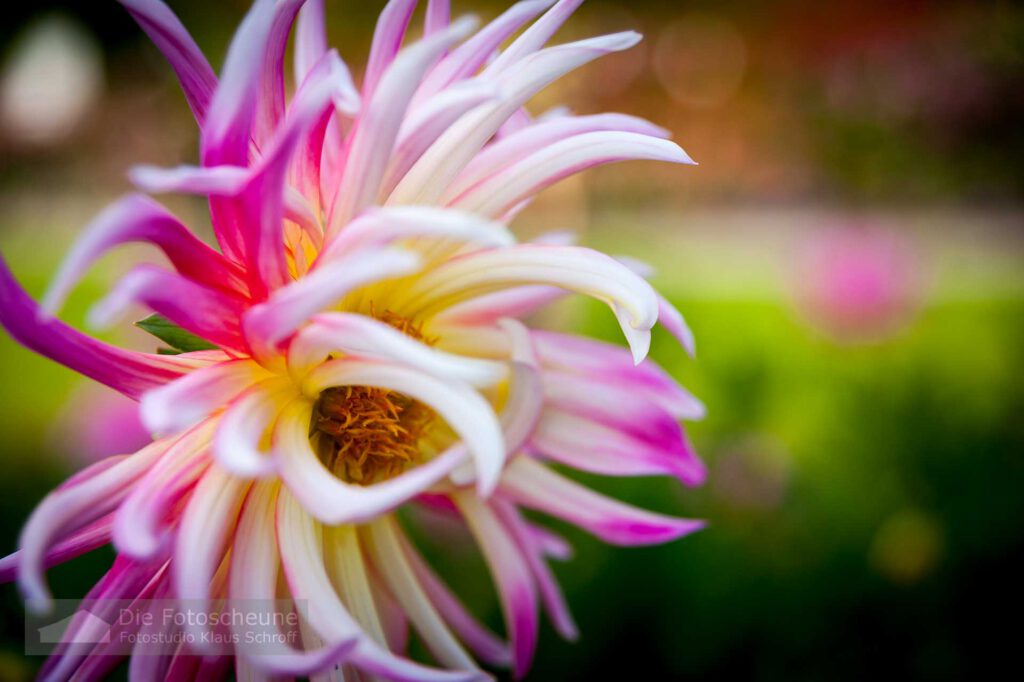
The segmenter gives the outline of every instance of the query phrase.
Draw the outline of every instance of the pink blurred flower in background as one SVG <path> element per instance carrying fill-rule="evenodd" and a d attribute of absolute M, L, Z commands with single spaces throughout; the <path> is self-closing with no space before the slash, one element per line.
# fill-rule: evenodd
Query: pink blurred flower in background
<path fill-rule="evenodd" d="M 142 195 L 127 196 L 100 215 L 69 254 L 41 308 L 0 267 L 0 321 L 21 344 L 141 401 L 142 422 L 158 438 L 138 452 L 101 461 L 67 481 L 40 504 L 23 531 L 20 551 L 0 561 L 0 578 L 16 578 L 32 609 L 51 605 L 44 569 L 110 542 L 118 552 L 114 565 L 87 597 L 94 606 L 86 623 L 118 622 L 88 644 L 64 644 L 43 668 L 47 679 L 102 678 L 129 652 L 132 679 L 188 679 L 222 674 L 232 665 L 239 680 L 287 676 L 371 675 L 396 680 L 467 680 L 481 678 L 477 660 L 525 675 L 535 651 L 540 605 L 567 639 L 577 632 L 548 562 L 569 556 L 568 545 L 521 511 L 527 508 L 569 522 L 613 544 L 663 543 L 701 528 L 703 522 L 652 513 L 600 495 L 554 470 L 550 463 L 610 476 L 668 475 L 695 486 L 706 476 L 679 420 L 701 418 L 704 407 L 647 358 L 652 328 L 659 323 L 693 353 L 693 338 L 681 315 L 628 264 L 554 237 L 521 244 L 506 225 L 543 189 L 586 168 L 629 158 L 693 163 L 663 129 L 631 116 L 612 114 L 534 119 L 522 107 L 545 86 L 582 65 L 637 44 L 638 34 L 625 32 L 544 48 L 581 0 L 519 2 L 476 33 L 474 20 L 450 21 L 447 1 L 427 3 L 423 40 L 400 49 L 417 2 L 391 0 L 380 16 L 360 89 L 337 53 L 328 48 L 321 0 L 257 0 L 236 34 L 219 80 L 177 17 L 159 0 L 121 0 L 173 66 L 201 130 L 200 166 L 136 169 L 131 176 L 143 190 L 207 196 L 219 251 L 207 246 L 158 203 Z M 87 337 L 52 317 L 79 276 L 102 252 L 121 243 L 142 241 L 161 248 L 175 270 L 139 265 L 92 312 L 95 323 L 109 322 L 138 302 L 160 314 L 138 323 L 170 346 L 159 355 L 125 351 Z M 490 569 L 504 615 L 507 643 L 479 623 L 434 573 L 393 512 L 408 505 L 427 506 L 466 525 Z M 175 599 L 212 616 L 229 600 L 268 603 L 280 598 L 307 605 L 301 625 L 256 644 L 233 621 L 225 634 L 214 621 L 163 622 L 127 652 L 117 648 L 127 627 L 107 612 L 115 600 Z M 630 348 L 527 327 L 521 320 L 567 292 L 606 302 Z M 415 630 L 439 669 L 406 659 L 409 629 Z M 294 22 L 295 91 L 289 100 L 283 66 Z M 227 650 L 209 645 L 211 632 L 226 635 Z"/>
<path fill-rule="evenodd" d="M 922 275 L 919 260 L 910 241 L 896 232 L 869 225 L 848 224 L 824 228 L 812 236 L 799 252 L 794 282 L 798 304 L 809 322 L 816 328 L 837 341 L 853 343 L 882 340 L 904 329 L 912 320 L 922 297 Z"/>
<path fill-rule="evenodd" d="M 73 464 L 90 464 L 106 457 L 140 449 L 152 440 L 151 434 L 142 423 L 138 402 L 99 384 L 86 384 L 75 390 L 57 419 L 53 436 L 53 445 L 56 450 L 66 454 Z"/>

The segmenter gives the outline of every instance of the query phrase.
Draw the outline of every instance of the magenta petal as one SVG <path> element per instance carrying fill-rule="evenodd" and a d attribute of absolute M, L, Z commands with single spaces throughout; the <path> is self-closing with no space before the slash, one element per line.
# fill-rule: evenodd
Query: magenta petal
<path fill-rule="evenodd" d="M 83 334 L 56 319 L 48 318 L 27 295 L 15 281 L 4 260 L 0 256 L 0 324 L 22 345 L 69 368 L 136 399 L 145 391 L 168 382 L 190 371 L 195 366 L 186 359 L 126 351 L 101 342 Z"/>
<path fill-rule="evenodd" d="M 502 481 L 501 490 L 522 505 L 562 519 L 578 526 L 609 543 L 620 545 L 643 545 L 664 543 L 701 529 L 706 525 L 703 521 L 670 517 L 637 508 L 599 494 L 554 472 L 547 467 L 526 457 L 518 457 L 510 464 Z"/>
<path fill-rule="evenodd" d="M 109 543 L 111 538 L 112 514 L 109 514 L 92 522 L 67 536 L 48 550 L 43 561 L 43 567 L 48 568 L 68 561 Z M 5 583 L 16 579 L 21 555 L 21 551 L 17 550 L 0 560 L 0 583 Z"/>
<path fill-rule="evenodd" d="M 177 75 L 188 103 L 198 123 L 202 126 L 210 101 L 217 86 L 217 78 L 205 57 L 185 28 L 171 10 L 161 0 L 119 0 L 164 55 Z"/>
<path fill-rule="evenodd" d="M 445 29 L 450 24 L 450 0 L 428 0 L 424 24 L 424 36 L 428 36 Z"/>

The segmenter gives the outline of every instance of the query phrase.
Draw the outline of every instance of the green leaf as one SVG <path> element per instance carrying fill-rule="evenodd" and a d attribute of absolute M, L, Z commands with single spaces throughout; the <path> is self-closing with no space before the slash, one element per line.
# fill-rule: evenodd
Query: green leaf
<path fill-rule="evenodd" d="M 216 350 L 216 346 L 176 325 L 161 315 L 154 314 L 146 318 L 135 322 L 136 326 L 159 339 L 170 346 L 170 349 L 158 349 L 159 354 L 176 354 L 182 352 L 187 352 L 203 350 Z"/>

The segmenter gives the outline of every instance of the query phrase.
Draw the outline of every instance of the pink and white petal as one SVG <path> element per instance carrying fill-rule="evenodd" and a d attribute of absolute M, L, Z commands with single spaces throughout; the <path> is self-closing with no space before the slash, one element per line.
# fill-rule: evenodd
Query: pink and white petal
<path fill-rule="evenodd" d="M 279 492 L 277 511 L 277 536 L 284 572 L 293 598 L 306 604 L 308 621 L 318 635 L 328 641 L 338 641 L 358 637 L 360 642 L 349 655 L 348 661 L 360 668 L 398 682 L 452 682 L 478 680 L 479 674 L 469 671 L 448 671 L 432 669 L 393 655 L 370 638 L 348 611 L 334 587 L 324 564 L 323 529 L 305 510 L 300 502 L 286 488 Z"/>
<path fill-rule="evenodd" d="M 511 654 L 507 645 L 474 617 L 429 566 L 419 553 L 405 537 L 400 537 L 402 547 L 416 578 L 428 595 L 435 607 L 449 626 L 453 628 L 459 637 L 474 653 L 479 659 L 492 665 L 505 667 L 511 664 Z"/>
<path fill-rule="evenodd" d="M 477 670 L 476 664 L 458 642 L 418 581 L 413 570 L 404 553 L 400 539 L 401 531 L 392 517 L 384 517 L 371 522 L 366 529 L 365 537 L 369 539 L 368 545 L 375 565 L 407 616 L 416 628 L 424 643 L 436 660 L 446 668 Z"/>
<path fill-rule="evenodd" d="M 566 539 L 550 530 L 541 526 L 535 524 L 527 523 L 527 529 L 537 547 L 541 550 L 543 554 L 553 559 L 560 561 L 566 561 L 572 558 L 574 554 L 574 550 L 572 546 Z"/>
<path fill-rule="evenodd" d="M 327 231 L 328 237 L 338 234 L 345 225 L 376 199 L 403 120 L 415 90 L 432 60 L 472 30 L 476 22 L 471 17 L 458 21 L 444 31 L 404 50 L 387 69 L 359 117 L 349 143 L 341 185 L 330 208 Z M 405 0 L 391 0 L 393 5 Z M 371 69 L 374 58 L 371 54 Z"/>
<path fill-rule="evenodd" d="M 453 124 L 464 114 L 473 108 L 498 96 L 498 89 L 492 84 L 480 81 L 468 81 L 464 84 L 446 89 L 424 102 L 422 106 L 413 109 L 402 125 L 395 148 L 391 156 L 379 193 L 379 197 L 386 198 L 425 151 Z"/>
<path fill-rule="evenodd" d="M 450 23 L 450 0 L 428 0 L 427 8 L 425 13 L 424 26 L 424 36 L 429 36 L 445 29 Z"/>
<path fill-rule="evenodd" d="M 167 442 L 154 443 L 135 454 L 122 459 L 79 484 L 51 492 L 36 508 L 23 528 L 19 541 L 18 583 L 29 608 L 43 612 L 49 610 L 52 600 L 43 578 L 43 569 L 46 556 L 52 542 L 69 534 L 110 513 L 128 493 L 130 488 L 166 450 Z"/>
<path fill-rule="evenodd" d="M 232 598 L 269 608 L 277 601 L 279 562 L 277 549 L 275 523 L 278 485 L 274 483 L 258 483 L 250 490 L 243 507 L 236 532 L 236 539 L 232 546 L 229 591 Z M 356 644 L 355 638 L 344 639 L 314 650 L 302 651 L 288 645 L 288 638 L 276 625 L 273 619 L 267 619 L 258 630 L 245 629 L 243 625 L 232 622 L 232 629 L 237 643 L 237 655 L 244 657 L 262 672 L 272 675 L 305 676 L 318 672 L 341 661 Z"/>
<path fill-rule="evenodd" d="M 314 268 L 307 276 L 275 292 L 266 302 L 253 307 L 245 315 L 243 323 L 248 341 L 258 353 L 273 355 L 276 344 L 286 339 L 312 316 L 336 303 L 348 293 L 363 286 L 379 281 L 410 274 L 419 267 L 419 259 L 411 252 L 392 249 L 357 252 Z"/>
<path fill-rule="evenodd" d="M 184 377 L 145 394 L 141 400 L 140 411 L 143 423 L 152 431 L 158 433 L 171 433 L 185 429 L 225 406 L 236 396 L 246 389 L 271 376 L 267 371 L 251 360 L 233 360 L 201 368 Z"/>
<path fill-rule="evenodd" d="M 582 4 L 583 0 L 561 0 L 540 19 L 519 37 L 490 64 L 487 70 L 488 75 L 496 75 L 516 63 L 540 50 L 575 11 Z"/>
<path fill-rule="evenodd" d="M 403 310 L 410 313 L 432 314 L 470 298 L 505 288 L 526 285 L 546 285 L 560 287 L 604 301 L 613 309 L 633 352 L 634 361 L 638 364 L 648 353 L 651 329 L 657 321 L 657 296 L 649 284 L 613 259 L 598 252 L 580 247 L 561 247 L 530 244 L 498 250 L 473 253 L 454 259 L 419 278 L 412 286 Z"/>
<path fill-rule="evenodd" d="M 501 488 L 502 492 L 519 504 L 574 524 L 610 544 L 625 545 L 643 545 L 664 543 L 701 529 L 706 525 L 703 521 L 670 517 L 637 508 L 599 494 L 554 472 L 544 465 L 523 456 L 513 460 L 506 469 Z"/>
<path fill-rule="evenodd" d="M 309 442 L 309 428 L 312 405 L 303 401 L 296 401 L 285 408 L 276 425 L 274 435 L 275 458 L 278 464 L 280 476 L 285 485 L 311 515 L 323 523 L 331 525 L 362 522 L 393 509 L 423 492 L 445 477 L 466 458 L 466 449 L 456 446 L 392 479 L 366 486 L 345 483 L 332 474 L 319 459 Z"/>
<path fill-rule="evenodd" d="M 453 496 L 485 558 L 495 584 L 501 604 L 511 647 L 513 675 L 518 679 L 523 678 L 531 665 L 536 646 L 539 626 L 536 586 L 529 568 L 521 552 L 491 508 L 470 493 L 460 492 Z"/>
<path fill-rule="evenodd" d="M 369 209 L 344 228 L 342 232 L 329 242 L 318 262 L 327 263 L 343 257 L 361 248 L 385 246 L 399 240 L 416 238 L 452 240 L 462 242 L 469 242 L 485 247 L 509 246 L 517 242 L 506 226 L 464 212 L 427 206 L 396 206 Z"/>
<path fill-rule="evenodd" d="M 227 474 L 213 464 L 198 482 L 183 513 L 177 533 L 171 564 L 171 574 L 175 596 L 180 600 L 190 602 L 189 607 L 208 613 L 212 608 L 212 585 L 215 576 L 231 544 L 241 507 L 251 483 Z M 208 626 L 202 618 L 186 622 L 185 629 L 199 653 L 209 650 Z"/>
<path fill-rule="evenodd" d="M 662 369 L 649 360 L 637 366 L 633 363 L 631 355 L 626 349 L 600 341 L 552 332 L 533 330 L 532 335 L 546 373 L 554 382 L 560 373 L 577 373 L 605 381 L 626 391 L 635 392 L 658 404 L 676 419 L 700 419 L 706 414 L 703 404 L 683 388 Z"/>
<path fill-rule="evenodd" d="M 680 431 L 675 435 L 641 439 L 615 427 L 572 414 L 548 408 L 529 441 L 532 449 L 545 457 L 582 471 L 614 476 L 673 475 L 687 485 L 699 485 L 706 479 L 706 470 Z"/>
<path fill-rule="evenodd" d="M 692 358 L 696 353 L 695 336 L 676 307 L 669 302 L 665 297 L 659 294 L 659 323 L 675 338 Z"/>
<path fill-rule="evenodd" d="M 459 195 L 448 193 L 442 197 L 442 203 L 492 218 L 498 217 L 518 204 L 563 179 L 592 167 L 615 162 L 640 159 L 687 164 L 693 164 L 692 159 L 677 145 L 671 141 L 630 132 L 606 131 L 579 134 L 552 144 L 485 178 Z"/>
<path fill-rule="evenodd" d="M 119 349 L 94 339 L 47 315 L 24 291 L 14 279 L 4 260 L 0 256 L 0 323 L 16 341 L 31 350 L 135 399 L 146 391 L 171 381 L 192 370 L 195 366 L 194 362 L 186 358 L 141 353 Z"/>
<path fill-rule="evenodd" d="M 261 147 L 276 131 L 285 111 L 285 87 L 284 64 L 286 46 L 299 9 L 307 0 L 276 0 L 274 15 L 263 56 L 263 65 L 254 134 L 255 143 Z"/>
<path fill-rule="evenodd" d="M 500 500 L 495 500 L 494 511 L 514 540 L 525 559 L 536 581 L 541 601 L 557 632 L 566 640 L 575 641 L 579 635 L 578 629 L 569 609 L 557 580 L 551 571 L 543 555 L 543 551 L 532 534 L 528 524 L 513 504 Z"/>
<path fill-rule="evenodd" d="M 272 475 L 276 470 L 276 463 L 269 448 L 264 445 L 285 400 L 294 390 L 289 385 L 270 380 L 252 388 L 232 403 L 219 421 L 213 443 L 212 453 L 219 465 L 230 474 L 244 478 L 262 478 Z"/>
<path fill-rule="evenodd" d="M 482 150 L 466 167 L 446 193 L 450 197 L 457 197 L 483 180 L 551 145 L 582 134 L 605 131 L 630 132 L 656 138 L 670 138 L 668 131 L 642 119 L 624 114 L 607 113 L 587 116 L 562 116 L 539 122 L 500 140 Z"/>
<path fill-rule="evenodd" d="M 525 0 L 516 3 L 501 15 L 484 27 L 440 62 L 425 79 L 417 96 L 417 100 L 441 92 L 455 84 L 472 76 L 492 57 L 501 44 L 524 25 L 553 4 L 553 0 Z"/>
<path fill-rule="evenodd" d="M 230 165 L 221 165 L 200 167 L 185 165 L 169 168 L 144 165 L 138 165 L 129 170 L 129 180 L 141 190 L 152 193 L 179 193 L 205 196 L 232 197 L 238 195 L 244 188 L 249 178 L 249 170 L 245 167 Z"/>
<path fill-rule="evenodd" d="M 418 0 L 390 0 L 379 14 L 364 75 L 363 92 L 367 100 L 371 97 L 379 82 L 398 54 Z"/>
<path fill-rule="evenodd" d="M 119 0 L 163 54 L 177 75 L 188 104 L 200 126 L 203 125 L 210 101 L 217 87 L 216 75 L 201 51 L 180 21 L 165 3 L 159 0 Z"/>
<path fill-rule="evenodd" d="M 428 373 L 438 378 L 461 382 L 477 387 L 491 386 L 503 380 L 508 373 L 504 363 L 452 354 L 432 348 L 385 323 L 364 315 L 339 312 L 320 314 L 297 335 L 289 349 L 289 367 L 294 366 L 301 371 L 319 364 L 329 356 L 339 352 L 364 358 L 384 360 L 403 365 Z"/>
<path fill-rule="evenodd" d="M 390 205 L 435 204 L 459 174 L 510 117 L 530 98 L 549 84 L 578 67 L 604 55 L 632 47 L 640 37 L 631 31 L 572 43 L 544 50 L 522 60 L 520 67 L 502 75 L 496 81 L 503 94 L 502 99 L 495 103 L 485 104 L 466 114 L 438 139 L 405 176 L 388 199 Z"/>
<path fill-rule="evenodd" d="M 322 365 L 309 374 L 303 385 L 306 395 L 318 396 L 326 388 L 338 386 L 366 386 L 383 388 L 404 394 L 421 402 L 433 409 L 460 437 L 469 451 L 476 465 L 478 492 L 484 496 L 489 495 L 497 484 L 505 458 L 505 444 L 499 422 L 490 404 L 478 393 L 467 385 L 452 381 L 443 381 L 417 370 L 389 363 L 355 360 L 335 360 Z"/>
<path fill-rule="evenodd" d="M 209 466 L 210 459 L 208 449 L 214 430 L 214 423 L 204 422 L 182 435 L 152 467 L 133 485 L 130 493 L 121 504 L 114 516 L 113 543 L 119 553 L 141 560 L 151 559 L 162 550 L 169 536 L 167 519 L 169 512 L 195 484 Z"/>
<path fill-rule="evenodd" d="M 134 268 L 121 278 L 110 293 L 93 307 L 87 320 L 96 327 L 108 327 L 131 306 L 140 303 L 167 318 L 174 323 L 220 347 L 244 353 L 248 349 L 237 324 L 248 303 L 243 299 L 205 287 L 180 275 L 152 265 L 142 265 Z"/>
<path fill-rule="evenodd" d="M 205 285 L 225 289 L 242 295 L 246 293 L 244 277 L 239 267 L 202 242 L 162 206 L 142 195 L 129 195 L 107 208 L 86 228 L 62 264 L 42 303 L 42 308 L 51 314 L 55 314 L 77 281 L 91 264 L 106 251 L 117 245 L 129 242 L 143 242 L 152 243 L 163 251 L 180 274 Z"/>
<path fill-rule="evenodd" d="M 47 552 L 43 561 L 43 568 L 47 569 L 75 558 L 109 543 L 111 536 L 112 515 L 108 514 L 89 523 L 75 531 L 67 535 L 61 540 L 53 544 Z M 0 583 L 6 583 L 16 579 L 18 574 L 22 551 L 18 550 L 0 559 Z"/>
<path fill-rule="evenodd" d="M 329 49 L 327 39 L 324 0 L 306 0 L 299 12 L 296 23 L 295 42 L 293 58 L 294 74 L 294 82 L 301 85 L 306 77 Z"/>

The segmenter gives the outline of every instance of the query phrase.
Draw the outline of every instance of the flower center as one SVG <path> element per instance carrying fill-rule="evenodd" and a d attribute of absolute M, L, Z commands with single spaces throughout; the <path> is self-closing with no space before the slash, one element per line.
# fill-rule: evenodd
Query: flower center
<path fill-rule="evenodd" d="M 386 389 L 366 386 L 343 386 L 327 389 L 320 394 L 313 417 L 313 432 L 319 437 L 314 441 L 322 461 L 337 476 L 346 482 L 367 485 L 397 476 L 419 461 L 422 455 L 420 441 L 436 418 L 433 410 L 419 402 L 400 393 Z M 423 335 L 419 326 L 390 311 L 377 314 L 371 306 L 370 315 L 418 340 L 430 343 Z"/>

